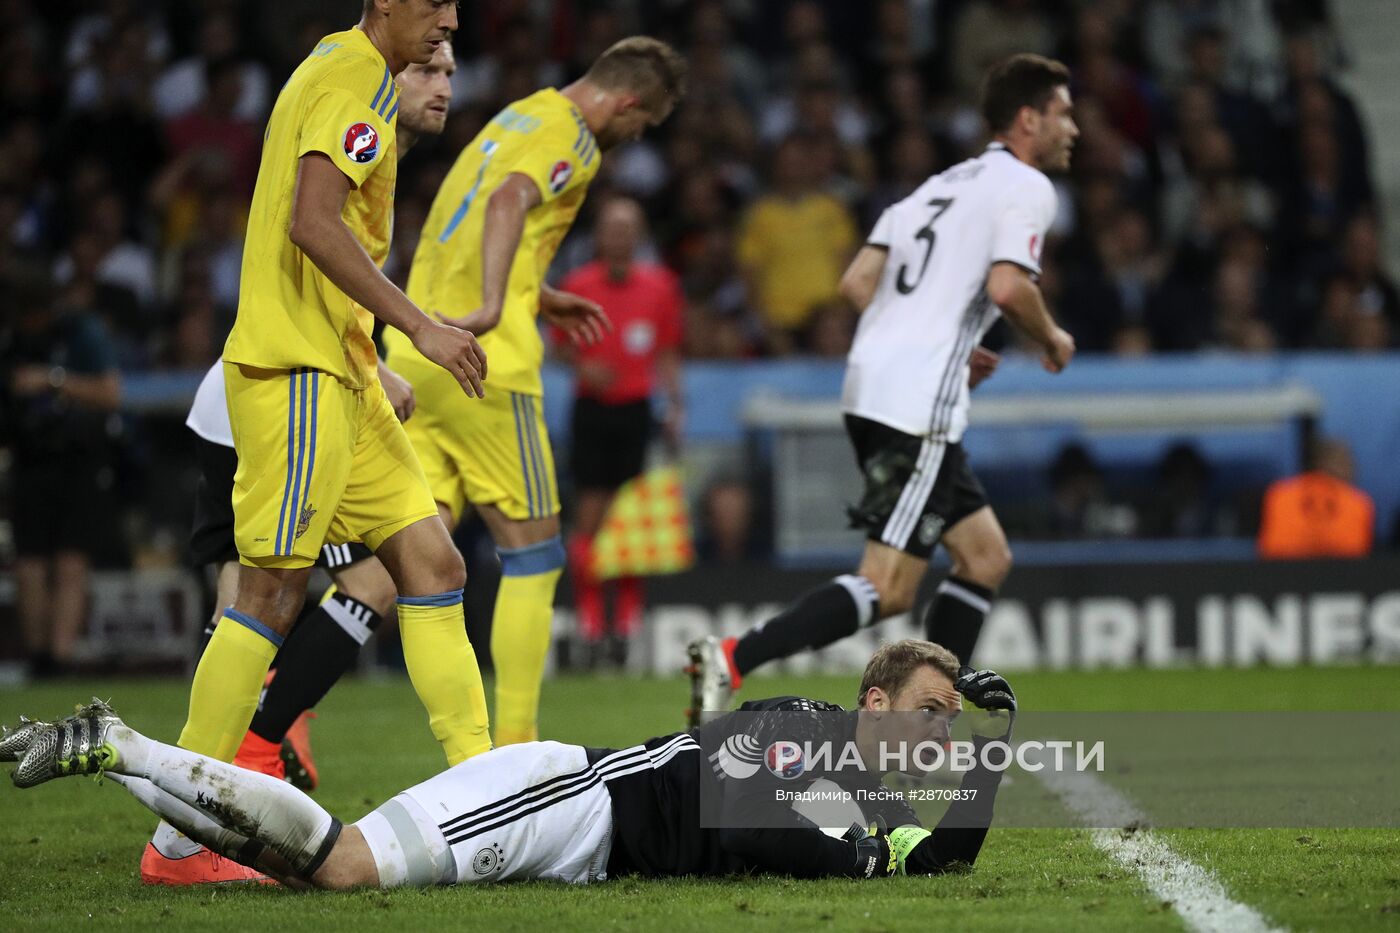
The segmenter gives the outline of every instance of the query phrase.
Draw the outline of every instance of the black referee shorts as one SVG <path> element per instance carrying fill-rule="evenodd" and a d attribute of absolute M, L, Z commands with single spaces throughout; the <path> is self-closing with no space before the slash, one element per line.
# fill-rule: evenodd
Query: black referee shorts
<path fill-rule="evenodd" d="M 844 422 L 865 480 L 865 492 L 858 506 L 848 509 L 852 527 L 864 529 L 868 538 L 926 560 L 931 556 L 943 532 L 989 503 L 984 489 L 970 467 L 961 444 L 910 435 L 870 419 L 847 415 Z"/>
<path fill-rule="evenodd" d="M 575 401 L 572 415 L 570 466 L 576 488 L 615 489 L 643 472 L 647 447 L 653 432 L 652 412 L 649 398 L 621 404 L 608 404 L 580 396 Z"/>
<path fill-rule="evenodd" d="M 234 516 L 231 501 L 238 460 L 234 448 L 215 443 L 196 435 L 196 459 L 199 470 L 189 556 L 191 564 L 196 567 L 239 560 L 234 535 Z M 324 544 L 316 565 L 330 571 L 371 557 L 373 552 L 363 543 Z"/>

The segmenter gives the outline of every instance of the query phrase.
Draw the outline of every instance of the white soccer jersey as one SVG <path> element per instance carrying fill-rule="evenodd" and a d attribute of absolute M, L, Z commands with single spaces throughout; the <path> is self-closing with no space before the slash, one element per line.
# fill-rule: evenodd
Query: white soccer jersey
<path fill-rule="evenodd" d="M 232 448 L 234 444 L 228 412 L 222 361 L 216 361 L 203 378 L 198 388 L 185 424 L 200 437 L 213 443 Z"/>
<path fill-rule="evenodd" d="M 992 264 L 1011 261 L 1038 275 L 1041 249 L 1057 205 L 1052 182 L 1037 169 L 1019 160 L 998 142 L 982 153 L 928 179 L 911 195 L 883 211 L 866 243 L 888 248 L 887 260 L 871 303 L 862 313 L 849 357 L 843 390 L 843 411 L 888 425 L 905 433 L 953 443 L 960 440 L 966 428 L 969 403 L 968 364 L 971 353 L 1001 312 L 986 296 L 985 283 Z"/>

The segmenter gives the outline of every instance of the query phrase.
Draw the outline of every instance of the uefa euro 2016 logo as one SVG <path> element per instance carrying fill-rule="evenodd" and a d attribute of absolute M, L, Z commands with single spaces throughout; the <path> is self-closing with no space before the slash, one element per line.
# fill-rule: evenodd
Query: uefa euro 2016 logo
<path fill-rule="evenodd" d="M 344 150 L 346 155 L 357 163 L 367 163 L 371 161 L 377 156 L 379 144 L 378 136 L 373 127 L 366 123 L 360 122 L 352 125 L 346 130 L 343 141 Z"/>
<path fill-rule="evenodd" d="M 765 756 L 765 763 L 769 771 L 775 776 L 784 780 L 791 780 L 799 777 L 807 770 L 802 747 L 796 743 L 780 739 L 768 747 Z"/>

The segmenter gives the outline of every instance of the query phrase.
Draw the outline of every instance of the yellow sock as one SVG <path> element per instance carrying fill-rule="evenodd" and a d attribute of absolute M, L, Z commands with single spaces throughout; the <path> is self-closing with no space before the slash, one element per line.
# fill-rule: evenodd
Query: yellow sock
<path fill-rule="evenodd" d="M 404 656 L 411 682 L 428 713 L 430 728 L 443 747 L 450 766 L 491 748 L 487 707 L 479 667 L 466 633 L 461 589 L 434 596 L 420 597 L 401 597 L 398 602 L 398 615 Z"/>
<path fill-rule="evenodd" d="M 226 610 L 200 660 L 192 683 L 187 720 L 177 743 L 185 749 L 227 762 L 232 760 L 252 720 L 268 669 L 282 641 L 281 637 L 257 620 L 230 607 Z"/>
<path fill-rule="evenodd" d="M 542 677 L 549 648 L 556 586 L 564 565 L 564 551 L 558 537 L 540 544 L 513 550 L 500 549 L 502 576 L 494 608 L 491 641 L 492 656 L 495 669 L 495 736 L 498 746 L 533 741 L 538 737 L 537 719 Z"/>

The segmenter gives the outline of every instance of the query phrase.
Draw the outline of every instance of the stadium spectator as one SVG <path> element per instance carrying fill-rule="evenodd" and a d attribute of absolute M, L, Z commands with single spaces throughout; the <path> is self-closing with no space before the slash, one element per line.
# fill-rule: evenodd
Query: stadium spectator
<path fill-rule="evenodd" d="M 1340 242 L 1347 223 L 1369 204 L 1369 191 L 1364 176 L 1346 175 L 1338 140 L 1327 121 L 1319 119 L 1302 124 L 1296 139 L 1298 169 L 1289 179 L 1282 199 L 1279 227 L 1290 259 L 1303 288 L 1322 277 L 1334 262 L 1336 244 Z"/>
<path fill-rule="evenodd" d="M 1310 453 L 1308 469 L 1300 475 L 1280 480 L 1270 486 L 1264 496 L 1258 543 L 1259 554 L 1266 559 L 1353 558 L 1367 556 L 1372 549 L 1375 526 L 1374 504 L 1370 496 L 1353 485 L 1353 462 L 1349 448 L 1340 440 L 1328 439 L 1316 443 Z"/>
<path fill-rule="evenodd" d="M 1372 214 L 1363 211 L 1348 224 L 1342 245 L 1340 264 L 1342 276 L 1356 294 L 1359 310 L 1362 315 L 1378 319 L 1379 329 L 1400 334 L 1400 295 L 1394 282 L 1382 267 L 1380 257 L 1380 237 L 1377 222 Z"/>
<path fill-rule="evenodd" d="M 107 170 L 115 190 L 120 191 L 129 204 L 135 204 L 144 192 L 146 184 L 164 161 L 164 152 L 158 123 L 150 113 L 148 95 L 144 92 L 148 83 L 147 64 L 130 49 L 115 45 L 115 40 L 101 49 L 100 76 L 94 82 L 94 96 L 91 102 L 71 102 L 50 147 L 60 169 L 74 170 L 85 160 L 95 161 Z"/>
<path fill-rule="evenodd" d="M 1141 512 L 1141 531 L 1145 536 L 1171 538 L 1204 538 L 1230 533 L 1233 529 L 1232 517 L 1215 499 L 1212 493 L 1212 468 L 1194 444 L 1183 442 L 1169 448 L 1158 464 L 1152 493 Z"/>
<path fill-rule="evenodd" d="M 141 309 L 149 308 L 156 299 L 156 281 L 154 257 L 150 249 L 129 234 L 125 203 L 115 193 L 107 192 L 99 195 L 85 210 L 79 239 L 90 239 L 95 262 L 92 272 L 96 284 L 126 292 Z M 73 254 L 62 258 L 55 268 L 54 277 L 58 284 L 66 285 L 80 275 L 78 261 Z"/>
<path fill-rule="evenodd" d="M 735 477 L 719 476 L 706 487 L 701 502 L 697 552 L 703 562 L 715 564 L 737 564 L 760 556 L 754 531 L 754 507 L 753 495 L 747 484 Z"/>
<path fill-rule="evenodd" d="M 1131 536 L 1136 527 L 1136 517 L 1130 508 L 1112 502 L 1107 493 L 1102 470 L 1087 449 L 1078 443 L 1064 446 L 1050 468 L 1051 495 L 1048 522 L 1049 537 L 1057 539 L 1075 539 Z"/>
<path fill-rule="evenodd" d="M 1319 119 L 1329 124 L 1336 136 L 1345 173 L 1358 180 L 1369 199 L 1373 196 L 1365 131 L 1354 101 L 1327 72 L 1322 63 L 1321 37 L 1315 30 L 1299 29 L 1290 33 L 1286 40 L 1287 80 L 1275 101 L 1273 118 L 1285 133 L 1295 132 L 1308 119 Z"/>
<path fill-rule="evenodd" d="M 462 145 L 502 96 L 560 81 L 634 14 L 646 29 L 688 39 L 697 77 L 695 96 L 657 143 L 619 152 L 606 183 L 642 198 L 673 271 L 690 281 L 692 260 L 726 238 L 750 272 L 750 307 L 774 331 L 773 352 L 799 348 L 795 335 L 824 294 L 775 297 L 774 256 L 755 264 L 754 218 L 768 213 L 774 198 L 760 189 L 755 168 L 771 155 L 781 164 L 791 133 L 803 137 L 801 168 L 812 194 L 834 195 L 868 219 L 927 174 L 975 150 L 982 131 L 973 112 L 977 75 L 998 49 L 1066 49 L 1074 61 L 1083 139 L 1055 230 L 1071 234 L 1059 259 L 1072 291 L 1104 278 L 1100 245 L 1109 224 L 1127 209 L 1147 218 L 1153 253 L 1167 268 L 1149 303 L 1187 326 L 1151 329 L 1151 350 L 1191 349 L 1217 340 L 1194 314 L 1217 288 L 1216 251 L 1241 222 L 1258 228 L 1276 248 L 1266 287 L 1267 323 L 1281 346 L 1307 346 L 1321 330 L 1323 293 L 1342 265 L 1344 234 L 1375 200 L 1364 128 L 1355 104 L 1335 77 L 1339 57 L 1323 4 L 1264 5 L 1232 0 L 1155 0 L 1075 8 L 1072 16 L 1052 16 L 1062 5 L 1033 0 L 845 4 L 808 0 L 757 7 L 706 1 L 630 10 L 616 3 L 589 4 L 576 14 L 543 4 L 485 5 L 465 20 L 457 107 L 441 152 L 425 155 L 401 181 L 401 240 L 411 245 L 418 221 L 407 197 L 440 177 L 442 154 Z M 325 32 L 320 5 L 308 0 L 257 3 L 257 16 L 242 18 L 227 4 L 147 8 L 122 0 L 103 0 L 61 26 L 58 12 L 32 11 L 8 35 L 0 106 L 12 117 L 0 173 L 24 193 L 18 240 L 55 258 L 71 253 L 95 192 L 115 191 L 127 205 L 126 230 L 167 271 L 201 229 L 211 202 L 243 187 L 270 91 L 304 55 L 310 39 Z M 179 276 L 165 272 L 143 304 L 175 301 Z M 1370 336 L 1332 343 L 1369 345 L 1396 328 L 1370 322 L 1354 329 Z M 80 196 L 70 182 L 99 165 L 107 180 Z M 1393 306 L 1382 287 L 1357 286 L 1367 303 Z M 803 284 L 827 294 L 824 257 Z M 1124 329 L 1123 349 L 1144 349 L 1141 332 Z M 831 237 L 846 223 L 805 225 Z M 48 57 L 63 57 L 66 71 L 39 67 Z M 169 334 L 151 333 L 153 346 L 168 344 Z M 1097 341 L 1111 348 L 1115 325 Z"/>
<path fill-rule="evenodd" d="M 99 0 L 73 22 L 67 33 L 63 59 L 69 69 L 76 71 L 97 58 L 103 45 L 111 40 L 123 26 L 136 19 L 147 31 L 148 36 L 144 54 L 151 61 L 162 61 L 168 53 L 170 42 L 169 33 L 156 10 L 146 10 L 144 18 L 137 20 L 137 4 L 131 0 Z"/>
<path fill-rule="evenodd" d="M 399 177 L 391 273 L 402 278 L 429 202 L 449 162 L 504 98 L 562 82 L 617 32 L 634 28 L 677 39 L 695 74 L 693 95 L 655 139 L 617 151 L 596 186 L 637 196 L 656 235 L 659 257 L 680 279 L 687 298 L 684 356 L 720 359 L 837 351 L 846 323 L 830 306 L 835 274 L 881 210 L 933 173 L 981 149 L 984 130 L 974 108 L 980 69 L 1007 50 L 1063 50 L 1073 65 L 1081 136 L 1073 176 L 1058 180 L 1060 211 L 1044 261 L 1044 291 L 1086 347 L 1120 354 L 1276 347 L 1371 352 L 1400 344 L 1400 299 L 1380 248 L 1387 220 L 1370 165 L 1368 128 L 1342 71 L 1347 61 L 1322 0 L 1132 0 L 1096 4 L 1045 0 L 791 0 L 781 3 L 513 2 L 463 10 L 454 106 L 441 145 L 420 147 Z M 271 94 L 332 26 L 322 0 L 140 4 L 129 0 L 94 0 L 76 5 L 11 3 L 0 59 L 0 270 L 28 261 L 52 268 L 67 300 L 102 318 L 122 367 L 192 366 L 220 346 L 237 293 L 250 164 L 256 159 Z M 576 236 L 565 243 L 552 282 L 586 260 L 590 244 Z"/>
<path fill-rule="evenodd" d="M 954 29 L 949 46 L 952 50 L 951 69 L 954 89 L 960 98 L 969 102 L 975 99 L 984 75 L 993 64 L 1012 54 L 1026 52 L 1048 55 L 1054 51 L 1055 35 L 1050 18 L 1035 0 L 974 0 L 966 6 Z"/>
<path fill-rule="evenodd" d="M 1395 294 L 1381 287 L 1358 288 L 1355 280 L 1346 274 L 1338 274 L 1330 279 L 1324 289 L 1319 317 L 1310 340 L 1311 345 L 1324 348 L 1377 351 L 1392 347 L 1400 330 L 1396 325 L 1390 302 Z"/>
<path fill-rule="evenodd" d="M 773 158 L 773 191 L 757 199 L 743 220 L 737 247 L 759 315 L 768 330 L 769 343 L 776 352 L 791 352 L 797 332 L 806 325 L 816 305 L 836 298 L 839 276 L 859 242 L 854 219 L 847 207 L 819 187 L 821 181 L 808 149 L 814 140 L 792 135 L 779 144 Z"/>
<path fill-rule="evenodd" d="M 172 158 L 178 160 L 192 152 L 198 152 L 206 159 L 224 159 L 228 163 L 223 173 L 232 189 L 245 198 L 250 197 L 257 172 L 261 141 L 259 123 L 242 115 L 243 108 L 240 104 L 244 84 L 249 80 L 245 67 L 231 60 L 217 60 L 209 63 L 205 69 L 207 90 L 199 104 L 166 121 L 167 149 Z"/>
<path fill-rule="evenodd" d="M 492 24 L 483 49 L 486 53 L 463 63 L 454 82 L 454 99 L 458 98 L 457 89 L 462 88 L 459 106 L 480 104 L 492 112 L 510 101 L 523 98 L 543 86 L 561 86 L 566 72 L 561 63 L 548 59 L 540 39 L 542 32 L 529 16 L 516 14 L 501 22 Z"/>
<path fill-rule="evenodd" d="M 226 9 L 211 9 L 199 28 L 198 53 L 173 63 L 159 75 L 151 91 L 154 112 L 162 121 L 174 121 L 198 109 L 209 97 L 221 94 L 232 95 L 226 111 L 241 122 L 260 123 L 267 113 L 270 100 L 269 79 L 263 64 L 240 58 L 241 39 L 233 11 Z M 221 91 L 218 85 L 222 79 L 229 84 Z"/>
<path fill-rule="evenodd" d="M 1249 169 L 1256 174 L 1266 173 L 1270 167 L 1264 160 L 1271 156 L 1272 147 L 1259 145 L 1259 141 L 1270 137 L 1270 122 L 1266 108 L 1259 100 L 1240 89 L 1241 79 L 1236 75 L 1230 75 L 1229 49 L 1227 42 L 1236 42 L 1218 23 L 1198 26 L 1186 40 L 1186 55 L 1188 63 L 1187 79 L 1208 89 L 1212 96 L 1216 115 L 1229 134 L 1234 147 L 1250 159 Z"/>
<path fill-rule="evenodd" d="M 753 50 L 737 39 L 734 24 L 729 17 L 724 0 L 701 0 L 693 5 L 688 25 L 690 42 L 689 57 L 693 73 L 698 79 L 702 68 L 707 68 L 709 60 L 717 56 L 724 60 L 724 73 L 728 80 L 726 92 L 732 94 L 749 110 L 756 110 L 763 97 L 766 81 L 763 65 Z M 696 94 L 702 93 L 703 82 L 697 80 Z"/>
<path fill-rule="evenodd" d="M 821 134 L 834 133 L 845 146 L 863 145 L 869 133 L 868 122 L 853 101 L 842 94 L 838 85 L 830 76 L 835 60 L 831 49 L 824 45 L 814 45 L 805 50 L 798 65 L 804 75 L 794 94 L 770 100 L 760 117 L 759 136 L 764 143 L 773 144 L 796 133 Z"/>
<path fill-rule="evenodd" d="M 1096 238 L 1093 264 L 1082 267 L 1075 279 L 1068 283 L 1063 307 L 1067 327 L 1075 334 L 1076 345 L 1088 351 L 1123 351 L 1152 343 L 1146 333 L 1155 314 L 1156 289 L 1164 273 L 1163 256 L 1156 250 L 1148 220 L 1138 211 L 1124 209 L 1104 225 Z"/>
<path fill-rule="evenodd" d="M 1217 345 L 1229 349 L 1248 352 L 1270 351 L 1276 348 L 1277 340 L 1273 330 L 1263 318 L 1264 311 L 1255 270 L 1242 261 L 1221 262 L 1216 276 L 1213 295 L 1215 307 L 1214 331 Z"/>
<path fill-rule="evenodd" d="M 915 126 L 905 126 L 899 130 L 890 143 L 886 169 L 875 186 L 863 209 L 866 229 L 870 228 L 883 210 L 910 194 L 939 168 L 939 152 L 935 142 L 925 131 Z"/>
<path fill-rule="evenodd" d="M 1113 56 L 1108 48 L 1100 47 L 1083 54 L 1077 69 L 1077 79 L 1081 98 L 1094 99 L 1103 107 L 1110 126 L 1138 150 L 1150 149 L 1153 139 L 1153 116 L 1150 104 L 1137 76 Z"/>
<path fill-rule="evenodd" d="M 19 613 L 34 677 L 52 676 L 70 672 L 86 615 L 90 556 L 111 537 L 115 514 L 113 459 L 107 423 L 117 406 L 121 389 L 114 356 L 102 323 L 95 315 L 78 309 L 58 310 L 51 284 L 40 270 L 24 270 L 10 277 L 5 291 L 14 310 L 13 325 L 0 335 L 0 389 L 13 464 L 15 572 Z"/>

